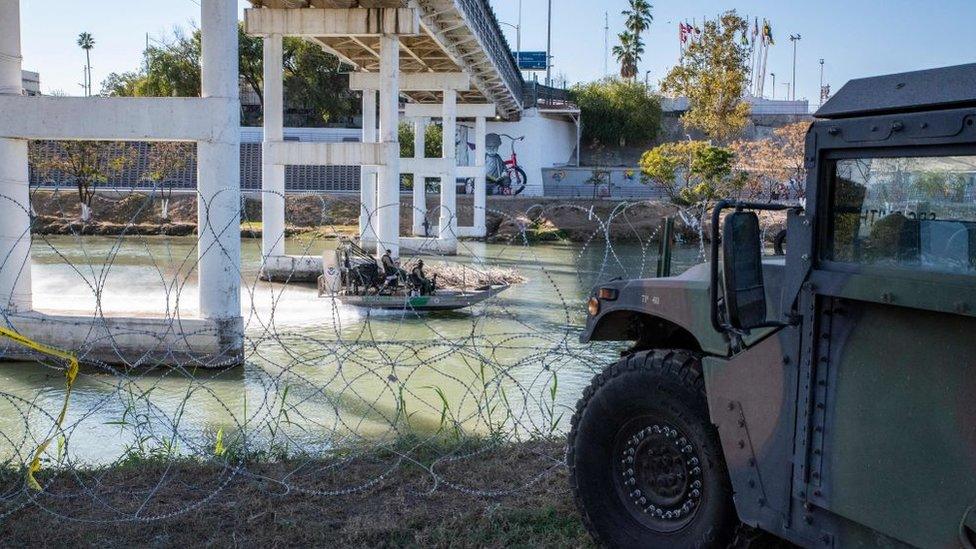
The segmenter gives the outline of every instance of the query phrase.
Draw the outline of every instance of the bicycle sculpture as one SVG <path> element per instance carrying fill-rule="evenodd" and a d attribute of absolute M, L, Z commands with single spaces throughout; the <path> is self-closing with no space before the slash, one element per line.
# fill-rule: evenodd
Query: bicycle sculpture
<path fill-rule="evenodd" d="M 498 195 L 516 196 L 524 191 L 527 181 L 527 175 L 518 163 L 517 154 L 514 146 L 515 142 L 524 140 L 524 136 L 516 138 L 506 134 L 489 133 L 486 137 L 486 178 L 488 183 L 487 194 Z M 505 160 L 498 152 L 502 144 L 502 137 L 509 139 L 511 143 L 511 154 L 509 159 Z"/>

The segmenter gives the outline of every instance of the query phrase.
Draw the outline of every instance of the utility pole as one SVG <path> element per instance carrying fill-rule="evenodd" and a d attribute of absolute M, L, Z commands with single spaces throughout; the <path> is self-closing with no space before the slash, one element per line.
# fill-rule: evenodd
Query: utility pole
<path fill-rule="evenodd" d="M 797 44 L 798 41 L 801 40 L 801 36 L 799 33 L 795 35 L 791 34 L 789 37 L 793 45 L 793 55 L 792 86 L 792 99 L 795 100 L 796 82 L 796 66 Z"/>
<path fill-rule="evenodd" d="M 546 85 L 551 87 L 551 67 L 552 63 L 551 46 L 552 15 L 552 0 L 548 0 L 547 36 L 546 61 Z"/>
<path fill-rule="evenodd" d="M 605 12 L 604 43 L 604 48 L 603 71 L 604 77 L 607 77 L 609 74 L 608 64 L 609 54 L 609 27 L 608 12 Z"/>
<path fill-rule="evenodd" d="M 775 88 L 776 80 L 776 74 L 773 72 L 771 72 L 770 75 L 772 78 L 772 100 L 775 100 L 775 92 L 776 86 Z"/>

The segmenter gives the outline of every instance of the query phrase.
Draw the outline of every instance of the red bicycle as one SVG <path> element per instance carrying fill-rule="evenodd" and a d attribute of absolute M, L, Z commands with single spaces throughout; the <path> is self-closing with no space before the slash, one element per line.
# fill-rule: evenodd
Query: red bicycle
<path fill-rule="evenodd" d="M 523 136 L 516 138 L 506 134 L 500 134 L 501 137 L 507 137 L 510 141 L 510 146 L 511 154 L 509 159 L 505 161 L 506 173 L 508 177 L 509 185 L 503 189 L 503 194 L 515 196 L 519 194 L 524 190 L 527 183 L 527 176 L 525 171 L 518 163 L 517 154 L 515 148 L 515 142 L 520 141 L 524 141 L 525 137 Z"/>
<path fill-rule="evenodd" d="M 489 134 L 487 148 L 497 150 L 501 145 L 501 136 L 509 139 L 511 143 L 511 156 L 506 160 L 496 153 L 492 155 L 495 159 L 495 175 L 489 178 L 491 183 L 495 185 L 495 190 L 491 194 L 515 196 L 524 191 L 527 181 L 526 171 L 518 163 L 518 159 L 515 147 L 515 142 L 525 140 L 524 136 L 516 138 L 507 134 Z M 492 166 L 493 162 L 489 160 L 488 165 Z"/>

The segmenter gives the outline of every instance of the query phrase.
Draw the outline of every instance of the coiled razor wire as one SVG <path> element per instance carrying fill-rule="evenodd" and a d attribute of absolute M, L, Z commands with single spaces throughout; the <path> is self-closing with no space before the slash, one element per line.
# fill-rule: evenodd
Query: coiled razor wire
<path fill-rule="evenodd" d="M 85 330 L 74 351 L 84 365 L 75 383 L 67 419 L 59 430 L 53 426 L 64 389 L 61 363 L 38 355 L 35 362 L 0 363 L 0 483 L 0 523 L 27 506 L 70 520 L 89 522 L 147 522 L 178 516 L 204 506 L 235 480 L 256 483 L 273 494 L 300 493 L 318 497 L 366 497 L 407 465 L 421 468 L 429 478 L 429 493 L 444 489 L 484 498 L 528 491 L 563 467 L 562 452 L 532 441 L 559 439 L 566 431 L 576 399 L 591 376 L 616 358 L 617 345 L 579 343 L 589 288 L 610 278 L 652 276 L 657 231 L 636 226 L 644 202 L 619 203 L 602 218 L 592 207 L 543 201 L 517 216 L 496 209 L 486 212 L 515 231 L 506 242 L 488 245 L 461 240 L 457 258 L 440 258 L 482 273 L 493 266 L 514 267 L 529 280 L 462 313 L 382 313 L 354 309 L 298 283 L 261 282 L 260 239 L 245 239 L 240 273 L 245 340 L 244 366 L 221 369 L 223 358 L 200 359 L 171 346 L 172 332 L 193 338 L 197 251 L 195 237 L 148 237 L 135 234 L 136 223 L 158 205 L 161 188 L 138 191 L 101 191 L 100 201 L 139 201 L 121 234 L 109 237 L 85 235 L 84 225 L 71 224 L 68 236 L 33 235 L 34 299 L 39 308 L 71 309 L 71 331 Z M 588 218 L 587 237 L 573 245 L 535 243 L 532 232 L 556 208 L 569 208 Z M 514 445 L 536 458 L 532 469 L 514 468 L 501 478 L 480 479 L 464 474 L 466 466 Z M 332 198 L 320 195 L 322 214 L 317 235 L 288 239 L 291 254 L 319 257 L 341 231 L 328 216 Z M 45 455 L 40 492 L 29 488 L 20 472 L 41 440 L 57 440 Z M 156 329 L 108 330 L 113 317 L 137 310 L 154 316 Z M 152 473 L 124 486 L 102 481 L 108 472 L 130 466 Z M 68 189 L 50 191 L 61 219 L 72 219 L 78 203 Z M 159 343 L 138 356 L 129 356 L 119 340 L 136 334 Z M 178 470 L 186 462 L 209 464 L 210 477 L 188 481 Z M 0 269 L 24 272 L 33 266 L 0 257 Z M 92 350 L 112 348 L 124 361 L 102 362 Z M 686 250 L 683 267 L 700 259 L 697 245 Z M 2 323 L 16 327 L 18 313 L 3 313 Z M 271 476 L 265 462 L 287 464 Z M 616 244 L 619 233 L 627 233 L 628 245 Z M 179 489 L 179 501 L 163 494 Z"/>

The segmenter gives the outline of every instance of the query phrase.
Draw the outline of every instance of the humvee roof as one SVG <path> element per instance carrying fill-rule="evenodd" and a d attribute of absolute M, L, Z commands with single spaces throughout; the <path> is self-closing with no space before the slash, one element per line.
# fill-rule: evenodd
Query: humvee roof
<path fill-rule="evenodd" d="M 832 119 L 871 115 L 903 113 L 953 108 L 976 107 L 976 63 L 857 79 L 848 82 L 815 113 L 816 118 Z"/>

